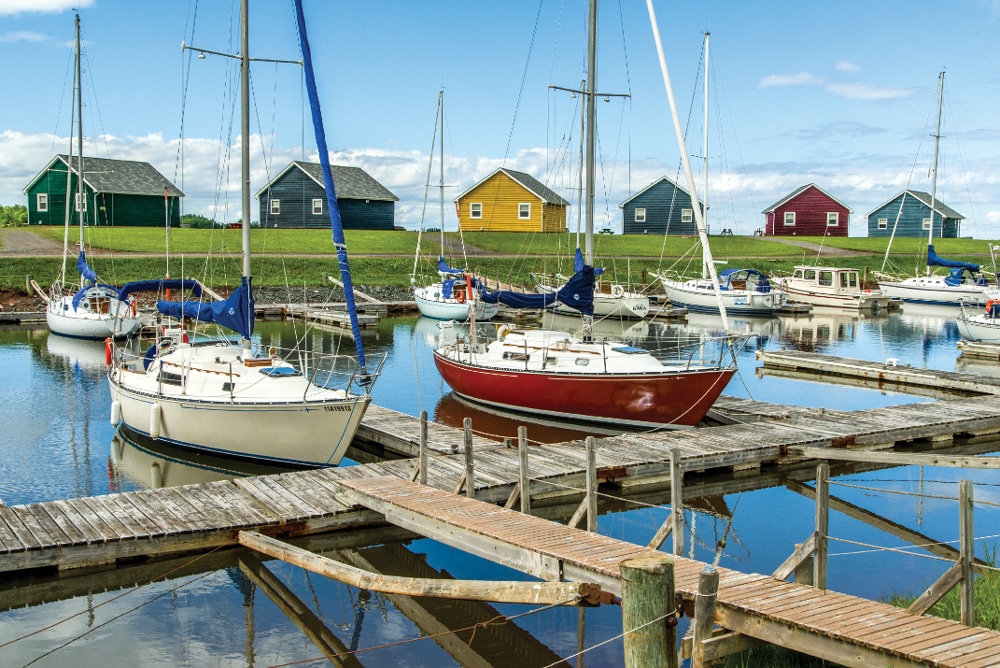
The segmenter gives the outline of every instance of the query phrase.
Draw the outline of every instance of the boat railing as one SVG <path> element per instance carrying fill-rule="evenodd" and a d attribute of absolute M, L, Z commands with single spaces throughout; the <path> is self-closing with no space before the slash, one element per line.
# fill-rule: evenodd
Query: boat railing
<path fill-rule="evenodd" d="M 374 371 L 369 370 L 367 363 L 364 369 L 360 366 L 356 357 L 340 354 L 328 353 L 300 352 L 298 358 L 300 371 L 310 379 L 303 398 L 304 401 L 312 389 L 316 387 L 327 389 L 341 389 L 348 391 L 352 388 L 360 388 L 364 394 L 368 394 L 379 375 L 386 360 L 386 354 L 371 356 L 375 361 Z"/>

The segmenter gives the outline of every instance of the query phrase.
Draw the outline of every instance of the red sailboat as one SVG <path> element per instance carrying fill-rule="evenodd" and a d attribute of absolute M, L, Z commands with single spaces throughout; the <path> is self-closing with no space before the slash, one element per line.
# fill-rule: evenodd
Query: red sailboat
<path fill-rule="evenodd" d="M 594 339 L 585 326 L 580 337 L 563 331 L 499 328 L 497 339 L 487 343 L 478 340 L 474 323 L 467 336 L 460 337 L 451 323 L 442 323 L 439 345 L 433 355 L 440 374 L 457 395 L 470 400 L 506 409 L 560 418 L 636 428 L 691 428 L 701 421 L 735 373 L 736 352 L 729 338 L 720 350 L 718 363 L 695 363 L 694 354 L 666 364 L 649 351 L 622 341 Z M 593 267 L 594 183 L 595 160 L 594 101 L 596 93 L 596 0 L 590 0 L 588 81 L 585 90 L 575 91 L 586 99 L 586 260 L 578 263 L 577 272 L 557 293 L 530 295 L 505 291 L 484 294 L 481 298 L 488 302 L 500 302 L 513 307 L 544 308 L 556 301 L 579 310 L 586 323 L 592 320 L 595 271 Z M 677 134 L 693 194 L 694 186 L 681 135 Z M 708 247 L 703 220 L 695 207 L 703 245 Z M 722 366 L 721 357 L 728 352 L 733 360 Z M 714 266 L 709 262 L 718 293 Z"/>

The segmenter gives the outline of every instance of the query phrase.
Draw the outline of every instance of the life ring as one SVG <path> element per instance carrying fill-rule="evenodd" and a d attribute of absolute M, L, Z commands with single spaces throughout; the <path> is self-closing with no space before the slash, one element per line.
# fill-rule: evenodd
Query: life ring
<path fill-rule="evenodd" d="M 619 284 L 613 284 L 611 290 L 611 294 L 613 297 L 620 298 L 624 296 L 625 290 L 623 286 Z"/>
<path fill-rule="evenodd" d="M 110 367 L 112 360 L 112 338 L 109 337 L 105 339 L 105 365 Z"/>
<path fill-rule="evenodd" d="M 509 334 L 511 330 L 509 326 L 505 324 L 499 326 L 497 332 L 497 336 L 498 340 L 502 340 Z"/>
<path fill-rule="evenodd" d="M 464 291 L 455 291 L 454 296 L 455 300 L 459 303 L 464 303 L 466 298 Z"/>
<path fill-rule="evenodd" d="M 987 315 L 992 318 L 1000 317 L 1000 299 L 990 299 L 985 306 L 985 310 Z"/>

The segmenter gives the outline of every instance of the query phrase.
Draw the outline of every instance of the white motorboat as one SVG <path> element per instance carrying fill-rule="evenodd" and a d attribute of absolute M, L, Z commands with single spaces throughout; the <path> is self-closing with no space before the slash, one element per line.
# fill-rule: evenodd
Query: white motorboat
<path fill-rule="evenodd" d="M 787 293 L 789 302 L 809 304 L 816 306 L 848 309 L 878 311 L 888 307 L 891 299 L 879 290 L 865 289 L 862 284 L 859 270 L 854 268 L 803 265 L 795 267 L 791 276 L 774 279 Z"/>

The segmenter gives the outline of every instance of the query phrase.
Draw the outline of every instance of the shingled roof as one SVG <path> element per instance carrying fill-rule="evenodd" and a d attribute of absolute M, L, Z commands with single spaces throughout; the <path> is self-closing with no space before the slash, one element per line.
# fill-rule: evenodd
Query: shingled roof
<path fill-rule="evenodd" d="M 96 193 L 140 195 L 155 195 L 162 196 L 165 187 L 169 196 L 184 197 L 183 193 L 151 165 L 146 162 L 85 157 L 83 159 L 84 183 Z M 43 175 L 54 168 L 67 169 L 69 158 L 67 154 L 58 154 L 50 162 L 25 188 L 23 192 L 28 192 Z M 77 169 L 77 160 L 74 156 L 72 168 L 75 173 Z"/>
<path fill-rule="evenodd" d="M 361 168 L 348 166 L 330 165 L 335 187 L 337 199 L 360 199 L 382 201 L 399 201 L 396 196 Z M 294 161 L 256 193 L 255 197 L 259 198 L 264 192 L 293 168 L 299 169 L 318 184 L 324 187 L 322 168 L 319 163 L 310 163 L 298 161 Z"/>
<path fill-rule="evenodd" d="M 564 206 L 571 204 L 555 192 L 527 173 L 521 172 L 506 168 L 499 168 L 489 175 L 455 198 L 456 203 L 474 189 L 498 173 L 503 173 L 518 183 L 523 187 L 535 195 L 541 200 L 546 203 Z"/>

